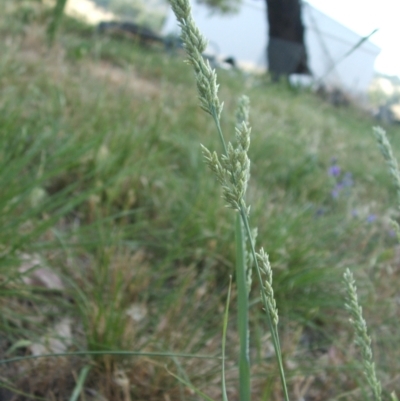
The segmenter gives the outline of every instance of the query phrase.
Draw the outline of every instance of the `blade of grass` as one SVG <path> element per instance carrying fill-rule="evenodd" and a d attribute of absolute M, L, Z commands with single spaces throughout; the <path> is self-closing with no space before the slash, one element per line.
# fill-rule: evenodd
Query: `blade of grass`
<path fill-rule="evenodd" d="M 77 401 L 78 398 L 82 391 L 85 382 L 89 372 L 90 372 L 91 366 L 92 365 L 87 365 L 82 368 L 82 369 L 79 375 L 78 380 L 71 396 L 69 400 L 70 401 Z"/>
<path fill-rule="evenodd" d="M 123 351 L 117 350 L 119 351 L 80 351 L 64 353 L 53 353 L 38 355 L 31 355 L 0 360 L 0 365 L 17 362 L 25 360 L 34 359 L 54 357 L 84 356 L 112 355 L 119 356 L 139 356 L 162 357 L 172 357 L 206 359 L 221 359 L 221 357 L 215 356 L 176 353 L 162 352 Z"/>
<path fill-rule="evenodd" d="M 236 213 L 235 235 L 236 243 L 236 276 L 238 304 L 238 329 L 240 341 L 239 372 L 239 386 L 240 400 L 247 401 L 251 400 L 250 381 L 250 370 L 249 347 L 249 338 L 248 311 L 249 307 L 246 271 L 245 248 L 245 237 L 243 231 L 243 224 L 239 213 Z"/>
<path fill-rule="evenodd" d="M 222 349 L 222 393 L 223 401 L 228 401 L 227 393 L 226 389 L 225 366 L 225 356 L 226 342 L 226 338 L 228 322 L 229 312 L 229 308 L 231 293 L 232 280 L 232 276 L 230 276 L 230 278 L 227 298 L 223 323 Z"/>
<path fill-rule="evenodd" d="M 197 388 L 183 379 L 173 373 L 166 368 L 167 372 L 175 378 L 180 382 L 192 390 L 197 394 L 207 401 L 215 401 Z"/>
<path fill-rule="evenodd" d="M 0 381 L 0 388 L 3 388 L 8 390 L 13 393 L 13 398 L 11 399 L 15 399 L 14 395 L 19 395 L 25 397 L 27 398 L 25 399 L 30 399 L 42 401 L 46 401 L 46 398 L 41 397 L 30 394 L 23 391 L 10 386 L 2 381 Z"/>
<path fill-rule="evenodd" d="M 56 32 L 60 24 L 64 11 L 64 10 L 67 0 L 57 0 L 56 4 L 54 8 L 53 15 L 52 19 L 48 27 L 47 31 L 49 42 L 51 45 L 54 40 Z"/>

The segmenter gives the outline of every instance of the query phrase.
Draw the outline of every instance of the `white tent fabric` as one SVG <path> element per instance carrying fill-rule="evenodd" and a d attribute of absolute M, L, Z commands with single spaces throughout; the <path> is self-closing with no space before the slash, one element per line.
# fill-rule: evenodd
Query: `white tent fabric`
<path fill-rule="evenodd" d="M 241 65 L 265 69 L 266 65 L 266 44 L 267 32 L 266 15 L 264 5 L 264 1 L 245 0 L 241 6 L 240 11 L 236 14 L 223 15 L 216 13 L 211 13 L 209 9 L 204 5 L 192 1 L 192 10 L 193 16 L 200 30 L 209 41 L 209 52 L 220 55 L 222 57 L 234 57 Z M 163 29 L 164 33 L 172 32 L 179 33 L 175 17 L 170 10 Z"/>
<path fill-rule="evenodd" d="M 339 88 L 355 95 L 361 95 L 365 93 L 373 76 L 375 59 L 381 50 L 369 41 L 365 41 L 355 49 L 354 48 L 363 38 L 324 14 L 307 3 L 303 3 L 303 20 L 306 30 L 305 40 L 309 59 L 309 66 L 313 74 L 313 79 L 330 87 Z M 244 0 L 239 12 L 232 15 L 223 15 L 216 13 L 210 13 L 209 9 L 203 5 L 192 3 L 194 17 L 201 31 L 209 40 L 210 51 L 222 57 L 234 57 L 240 67 L 250 66 L 256 69 L 266 69 L 267 24 L 267 20 L 264 0 Z M 176 19 L 170 10 L 163 28 L 164 33 L 178 33 Z M 349 57 L 343 57 L 353 49 Z"/>
<path fill-rule="evenodd" d="M 374 74 L 374 62 L 380 51 L 378 47 L 367 40 L 354 50 L 354 47 L 362 41 L 362 37 L 337 22 L 310 5 L 305 3 L 303 7 L 303 19 L 306 29 L 306 45 L 308 49 L 309 63 L 316 79 L 321 80 L 326 84 L 330 86 L 342 88 L 352 93 L 359 94 L 366 92 Z M 353 49 L 348 57 L 343 57 Z"/>

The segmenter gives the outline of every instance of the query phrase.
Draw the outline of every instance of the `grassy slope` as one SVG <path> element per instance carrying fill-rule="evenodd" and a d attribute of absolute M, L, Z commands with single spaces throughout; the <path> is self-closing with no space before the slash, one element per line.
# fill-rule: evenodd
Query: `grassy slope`
<path fill-rule="evenodd" d="M 69 316 L 72 329 L 71 350 L 95 350 L 118 349 L 219 354 L 223 304 L 229 276 L 233 270 L 233 216 L 223 205 L 217 185 L 202 162 L 199 143 L 218 149 L 219 143 L 210 121 L 199 109 L 191 71 L 182 61 L 182 55 L 168 56 L 158 49 L 139 48 L 130 42 L 97 37 L 93 31 L 67 20 L 53 50 L 46 47 L 43 27 L 47 17 L 41 8 L 29 1 L 16 10 L 9 4 L 9 15 L 1 20 L 2 58 L 0 65 L 1 188 L 0 243 L 2 250 L 0 304 L 2 311 L 0 352 L 5 351 L 23 339 L 36 343 L 64 316 Z M 223 127 L 227 135 L 232 131 L 235 103 L 239 94 L 246 93 L 252 101 L 252 180 L 249 192 L 253 224 L 259 226 L 259 241 L 270 253 L 275 276 L 275 291 L 281 316 L 282 337 L 294 396 L 301 397 L 303 388 L 310 399 L 325 399 L 363 384 L 359 372 L 346 373 L 354 355 L 341 309 L 342 295 L 338 280 L 344 267 L 359 268 L 366 313 L 379 340 L 378 363 L 388 381 L 399 366 L 392 346 L 396 312 L 382 300 L 386 295 L 390 302 L 396 294 L 391 282 L 397 279 L 394 242 L 387 219 L 395 203 L 391 183 L 371 134 L 372 120 L 354 109 L 334 108 L 311 94 L 268 83 L 265 79 L 220 71 L 221 97 L 225 102 Z M 124 399 L 124 383 L 130 384 L 132 399 L 195 399 L 168 374 L 164 365 L 204 389 L 209 395 L 219 398 L 219 363 L 214 361 L 136 358 L 125 359 L 104 356 L 96 359 L 86 386 L 113 400 Z M 17 385 L 24 392 L 58 400 L 71 394 L 76 376 L 89 358 L 69 358 L 36 364 L 25 362 L 2 368 L 3 385 Z M 275 375 L 275 367 L 267 357 L 270 347 L 254 287 L 252 313 L 255 398 L 279 395 L 279 388 L 266 379 Z M 21 265 L 34 265 L 33 260 L 62 276 L 64 289 L 52 290 L 25 280 L 30 274 L 21 275 Z M 232 400 L 235 396 L 237 338 L 234 333 L 235 313 L 232 307 L 229 345 L 228 382 Z M 335 157 L 343 173 L 351 173 L 353 182 L 334 199 L 331 193 L 337 183 L 327 172 L 333 161 Z M 33 346 L 24 342 L 7 356 L 30 354 Z M 398 150 L 398 128 L 389 128 L 389 135 Z M 313 390 L 306 389 L 304 377 L 309 377 Z"/>

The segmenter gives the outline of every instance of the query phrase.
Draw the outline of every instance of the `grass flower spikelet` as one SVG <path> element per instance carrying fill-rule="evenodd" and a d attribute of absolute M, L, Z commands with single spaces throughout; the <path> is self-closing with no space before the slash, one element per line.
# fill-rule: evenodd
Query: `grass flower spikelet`
<path fill-rule="evenodd" d="M 356 338 L 355 342 L 360 348 L 362 356 L 362 361 L 365 375 L 373 393 L 374 399 L 376 401 L 381 401 L 381 385 L 376 376 L 375 367 L 371 346 L 371 339 L 368 334 L 367 329 L 367 325 L 362 315 L 362 307 L 358 304 L 357 290 L 354 277 L 348 268 L 344 274 L 344 279 L 347 295 L 347 300 L 345 307 L 350 314 L 351 318 L 350 320 L 354 329 Z"/>
<path fill-rule="evenodd" d="M 236 112 L 236 116 L 237 124 L 244 122 L 247 124 L 249 121 L 249 117 L 250 101 L 248 97 L 244 95 L 243 95 L 239 98 L 238 102 L 238 106 Z"/>
<path fill-rule="evenodd" d="M 250 176 L 250 161 L 245 150 L 239 142 L 236 148 L 229 141 L 227 148 L 227 154 L 221 156 L 221 161 L 216 152 L 209 151 L 205 146 L 201 145 L 204 158 L 206 163 L 214 174 L 221 185 L 223 190 L 223 197 L 226 202 L 228 207 L 238 211 L 240 210 L 240 206 L 244 203 L 243 199 L 246 192 L 248 183 Z M 248 147 L 250 143 L 249 135 L 251 130 L 247 129 L 239 138 L 246 137 L 241 141 Z"/>
<path fill-rule="evenodd" d="M 204 60 L 202 53 L 206 49 L 207 41 L 202 35 L 196 25 L 191 15 L 191 8 L 189 2 L 185 0 L 178 0 L 174 1 L 170 1 L 171 6 L 177 18 L 181 31 L 181 35 L 188 57 L 188 62 L 193 66 L 195 73 L 201 108 L 212 116 L 215 114 L 219 117 L 222 110 L 222 105 L 219 101 L 218 96 L 218 86 L 216 80 L 216 75 L 215 70 L 210 67 L 209 62 Z"/>
<path fill-rule="evenodd" d="M 238 174 L 233 174 L 231 171 L 232 164 L 231 164 L 226 156 L 222 156 L 221 163 L 216 152 L 215 151 L 211 153 L 205 146 L 201 145 L 204 159 L 206 163 L 209 167 L 216 177 L 222 188 L 223 194 L 222 196 L 226 203 L 226 206 L 235 210 L 240 211 L 240 206 L 241 200 L 243 196 L 243 188 L 238 188 L 234 184 L 235 179 L 233 178 Z"/>
<path fill-rule="evenodd" d="M 265 277 L 265 280 L 263 284 L 263 288 L 265 292 L 266 298 L 266 302 L 264 306 L 269 314 L 271 315 L 274 325 L 277 327 L 279 320 L 278 315 L 278 311 L 276 306 L 276 302 L 274 297 L 274 293 L 272 285 L 272 271 L 268 255 L 262 247 L 256 255 L 261 270 Z"/>
<path fill-rule="evenodd" d="M 400 174 L 397 161 L 393 153 L 390 143 L 387 138 L 386 133 L 381 127 L 374 127 L 373 130 L 378 143 L 378 146 L 386 162 L 391 176 L 396 189 L 397 195 L 397 205 L 400 211 Z M 392 226 L 396 233 L 397 238 L 400 243 L 400 228 L 398 223 L 394 220 L 392 220 Z"/>
<path fill-rule="evenodd" d="M 386 133 L 381 127 L 374 127 L 373 130 L 378 143 L 378 146 L 387 164 L 395 186 L 397 191 L 398 203 L 400 209 L 400 175 L 397 161 L 393 154 L 391 146 L 387 138 Z"/>

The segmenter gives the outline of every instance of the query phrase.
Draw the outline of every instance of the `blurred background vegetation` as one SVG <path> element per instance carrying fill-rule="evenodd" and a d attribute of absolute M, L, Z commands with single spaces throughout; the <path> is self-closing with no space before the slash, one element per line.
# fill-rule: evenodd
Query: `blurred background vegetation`
<path fill-rule="evenodd" d="M 161 29 L 163 22 L 168 11 L 168 2 L 164 0 L 109 0 L 96 0 L 95 3 L 100 6 L 112 12 L 117 16 L 126 20 L 134 20 L 137 24 L 151 28 L 157 31 Z"/>

